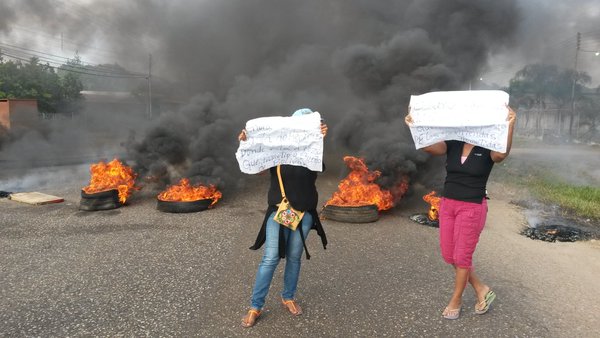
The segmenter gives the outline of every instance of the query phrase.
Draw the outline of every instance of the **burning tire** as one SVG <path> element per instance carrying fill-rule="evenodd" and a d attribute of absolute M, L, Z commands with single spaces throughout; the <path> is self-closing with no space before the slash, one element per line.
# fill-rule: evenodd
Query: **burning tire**
<path fill-rule="evenodd" d="M 213 200 L 211 199 L 204 199 L 193 201 L 165 201 L 157 198 L 157 210 L 164 212 L 173 213 L 186 213 L 197 212 L 205 210 L 212 204 Z"/>
<path fill-rule="evenodd" d="M 81 199 L 79 209 L 86 211 L 91 211 L 108 210 L 118 208 L 122 206 L 122 204 L 119 200 L 119 195 L 117 189 L 113 189 L 111 190 L 94 193 L 89 194 L 82 190 L 81 193 Z"/>
<path fill-rule="evenodd" d="M 355 223 L 368 223 L 377 221 L 379 217 L 379 213 L 376 205 L 354 206 L 344 206 L 328 205 L 323 208 L 321 215 L 324 218 L 340 222 Z"/>

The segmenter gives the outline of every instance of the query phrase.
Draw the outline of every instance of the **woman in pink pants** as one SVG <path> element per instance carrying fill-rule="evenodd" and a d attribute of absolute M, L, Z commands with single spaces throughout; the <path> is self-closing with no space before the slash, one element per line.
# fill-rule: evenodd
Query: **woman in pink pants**
<path fill-rule="evenodd" d="M 490 288 L 478 278 L 473 269 L 472 258 L 487 216 L 486 187 L 488 178 L 494 164 L 503 161 L 508 155 L 511 147 L 514 124 L 516 120 L 516 113 L 509 107 L 508 119 L 509 123 L 507 149 L 505 153 L 501 153 L 460 141 L 442 141 L 422 149 L 433 155 L 447 155 L 446 164 L 447 175 L 445 181 L 439 216 L 440 246 L 444 261 L 454 266 L 455 280 L 454 292 L 448 304 L 441 314 L 447 319 L 459 319 L 462 303 L 462 296 L 467 282 L 471 284 L 477 296 L 478 302 L 475 306 L 475 314 L 485 314 L 497 295 Z M 404 121 L 410 126 L 413 121 L 409 113 Z"/>

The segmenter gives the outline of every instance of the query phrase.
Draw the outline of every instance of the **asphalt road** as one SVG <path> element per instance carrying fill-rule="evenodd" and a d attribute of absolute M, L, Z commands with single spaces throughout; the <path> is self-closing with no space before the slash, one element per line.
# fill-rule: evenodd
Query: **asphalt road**
<path fill-rule="evenodd" d="M 59 187 L 48 187 L 41 191 L 66 198 L 64 203 L 36 207 L 0 198 L 0 336 L 12 337 L 29 336 L 49 337 L 116 336 L 228 337 L 241 336 L 274 337 L 360 337 L 439 336 L 506 337 L 591 336 L 598 322 L 584 318 L 577 325 L 561 322 L 560 309 L 538 308 L 518 276 L 519 268 L 512 263 L 520 258 L 516 252 L 506 260 L 495 260 L 494 251 L 503 247 L 483 231 L 487 248 L 475 257 L 479 275 L 492 284 L 499 297 L 488 314 L 481 316 L 473 314 L 474 296 L 470 290 L 465 295 L 462 317 L 455 321 L 444 320 L 440 314 L 452 291 L 451 268 L 444 264 L 439 255 L 436 229 L 420 225 L 408 219 L 411 214 L 426 211 L 426 205 L 417 197 L 382 215 L 378 222 L 367 224 L 351 224 L 323 221 L 331 245 L 324 251 L 315 232 L 311 233 L 307 242 L 313 258 L 304 260 L 297 297 L 304 310 L 302 317 L 291 317 L 278 302 L 282 283 L 282 264 L 276 273 L 263 315 L 254 328 L 244 329 L 239 324 L 248 307 L 254 276 L 262 252 L 249 250 L 264 215 L 267 177 L 249 176 L 243 189 L 233 196 L 226 196 L 214 209 L 192 214 L 170 214 L 157 211 L 153 193 L 141 190 L 125 207 L 109 211 L 85 212 L 78 210 L 79 190 L 86 182 L 73 180 Z M 500 228 L 507 222 L 519 222 L 519 212 L 508 207 L 495 208 L 492 200 L 488 226 Z M 318 182 L 323 202 L 335 190 L 339 177 L 323 176 Z M 530 240 L 518 238 L 519 245 L 529 245 Z M 515 231 L 510 230 L 506 236 L 520 237 Z"/>

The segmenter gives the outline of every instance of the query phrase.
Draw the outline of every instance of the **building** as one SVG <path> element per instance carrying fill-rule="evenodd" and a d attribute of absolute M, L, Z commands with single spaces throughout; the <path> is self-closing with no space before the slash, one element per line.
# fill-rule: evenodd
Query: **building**
<path fill-rule="evenodd" d="M 125 119 L 149 119 L 168 112 L 177 111 L 181 105 L 185 103 L 182 99 L 177 99 L 169 98 L 163 95 L 155 94 L 152 101 L 152 110 L 151 117 L 146 97 L 133 95 L 131 92 L 115 91 L 81 91 L 84 101 L 84 108 L 83 113 L 87 116 L 120 116 Z"/>
<path fill-rule="evenodd" d="M 33 99 L 0 99 L 0 125 L 8 130 L 15 129 L 26 129 L 36 127 L 39 123 L 39 114 L 37 100 Z"/>

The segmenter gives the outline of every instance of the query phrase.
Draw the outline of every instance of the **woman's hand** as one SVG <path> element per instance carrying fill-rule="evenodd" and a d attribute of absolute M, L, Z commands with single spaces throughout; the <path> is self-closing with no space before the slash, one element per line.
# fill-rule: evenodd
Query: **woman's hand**
<path fill-rule="evenodd" d="M 508 123 L 509 121 L 509 126 L 513 126 L 516 121 L 516 114 L 514 110 L 509 106 L 507 105 L 508 110 L 509 112 L 507 118 Z"/>
<path fill-rule="evenodd" d="M 504 160 L 509 154 L 512 146 L 512 142 L 514 127 L 516 120 L 516 114 L 514 110 L 510 106 L 506 105 L 508 109 L 508 113 L 507 120 L 509 124 L 508 128 L 508 132 L 506 152 L 500 153 L 492 150 L 490 154 L 493 162 L 498 163 Z"/>
<path fill-rule="evenodd" d="M 414 122 L 411 115 L 410 114 L 411 108 L 409 105 L 408 109 L 408 113 L 405 118 L 405 124 L 409 127 L 411 127 Z"/>
<path fill-rule="evenodd" d="M 325 137 L 327 133 L 328 129 L 327 125 L 325 123 L 321 123 L 320 127 L 322 135 L 324 136 L 322 137 Z"/>
<path fill-rule="evenodd" d="M 241 141 L 246 141 L 247 139 L 247 135 L 245 129 L 243 129 L 238 136 L 238 140 Z"/>

